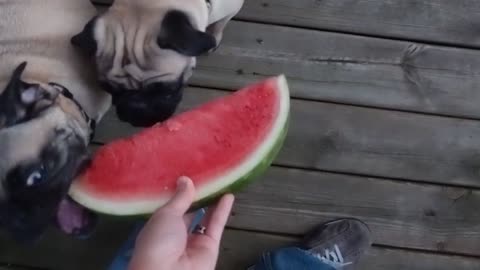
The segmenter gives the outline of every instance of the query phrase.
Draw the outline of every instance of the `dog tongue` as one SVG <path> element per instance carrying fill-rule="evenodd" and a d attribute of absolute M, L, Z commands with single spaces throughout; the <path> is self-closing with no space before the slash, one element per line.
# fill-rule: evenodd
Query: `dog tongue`
<path fill-rule="evenodd" d="M 69 199 L 65 199 L 60 203 L 57 215 L 57 224 L 63 232 L 81 238 L 85 238 L 91 235 L 96 225 L 97 221 L 97 217 L 95 214 Z"/>

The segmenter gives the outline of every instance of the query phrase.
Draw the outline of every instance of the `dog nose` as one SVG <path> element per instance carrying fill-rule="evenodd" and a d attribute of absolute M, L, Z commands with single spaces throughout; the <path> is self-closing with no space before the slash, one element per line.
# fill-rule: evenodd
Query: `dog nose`
<path fill-rule="evenodd" d="M 182 85 L 180 82 L 170 83 L 159 82 L 155 82 L 147 85 L 143 87 L 141 91 L 149 93 L 154 93 L 155 96 L 161 98 L 168 98 L 173 95 L 175 95 L 179 92 L 182 87 Z"/>
<path fill-rule="evenodd" d="M 160 91 L 158 88 L 157 91 L 146 90 L 140 91 L 128 91 L 121 94 L 115 95 L 113 100 L 116 108 L 117 115 L 121 121 L 127 122 L 136 127 L 148 127 L 160 122 L 164 121 L 171 117 L 175 112 L 183 96 L 183 91 L 181 88 L 174 91 Z"/>

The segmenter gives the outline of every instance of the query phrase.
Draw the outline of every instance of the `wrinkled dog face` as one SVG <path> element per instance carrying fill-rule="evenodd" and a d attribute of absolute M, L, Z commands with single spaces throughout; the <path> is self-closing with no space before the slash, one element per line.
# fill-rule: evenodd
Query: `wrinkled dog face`
<path fill-rule="evenodd" d="M 204 0 L 190 0 L 182 4 L 181 1 L 139 1 L 119 0 L 105 13 L 96 17 L 89 22 L 81 33 L 72 38 L 72 43 L 94 58 L 99 80 L 103 87 L 113 95 L 113 101 L 120 119 L 136 126 L 149 126 L 166 119 L 173 114 L 182 97 L 182 89 L 190 77 L 195 66 L 195 57 L 210 51 L 218 45 L 214 36 L 205 32 L 208 19 L 208 6 Z"/>
<path fill-rule="evenodd" d="M 7 87 L 0 94 L 0 225 L 6 229 L 21 241 L 28 241 L 37 240 L 54 220 L 62 228 L 70 233 L 81 233 L 89 224 L 83 219 L 74 226 L 70 226 L 62 215 L 71 215 L 66 211 L 72 211 L 66 196 L 72 180 L 88 159 L 87 145 L 90 134 L 90 129 L 77 104 L 69 98 L 69 94 L 63 93 L 56 87 L 50 85 L 30 84 L 22 81 L 21 76 L 27 64 L 23 63 L 14 72 Z"/>

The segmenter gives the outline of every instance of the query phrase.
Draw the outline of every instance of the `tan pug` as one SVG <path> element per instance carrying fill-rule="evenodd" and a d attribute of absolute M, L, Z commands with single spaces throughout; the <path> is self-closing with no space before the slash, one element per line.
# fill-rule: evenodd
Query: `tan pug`
<path fill-rule="evenodd" d="M 97 86 L 94 72 L 70 43 L 70 38 L 83 29 L 83 23 L 97 13 L 91 2 L 83 0 L 5 0 L 0 3 L 0 16 L 1 20 L 0 49 L 1 58 L 0 67 L 0 224 L 20 240 L 30 241 L 38 239 L 52 222 L 57 223 L 65 232 L 79 236 L 89 232 L 93 225 L 90 215 L 69 200 L 66 195 L 72 180 L 88 160 L 87 146 L 93 133 L 95 123 L 99 121 L 111 105 L 111 97 Z"/>
<path fill-rule="evenodd" d="M 169 118 L 175 111 L 182 97 L 182 89 L 189 79 L 196 64 L 196 57 L 213 50 L 220 44 L 226 24 L 240 11 L 244 0 L 116 0 L 112 6 L 103 14 L 97 16 L 88 22 L 83 31 L 72 39 L 72 43 L 94 58 L 99 81 L 113 96 L 113 101 L 119 118 L 135 126 L 149 126 Z"/>

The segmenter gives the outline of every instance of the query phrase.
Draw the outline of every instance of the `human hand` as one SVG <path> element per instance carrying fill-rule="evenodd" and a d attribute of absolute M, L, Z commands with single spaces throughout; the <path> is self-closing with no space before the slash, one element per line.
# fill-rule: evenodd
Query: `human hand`
<path fill-rule="evenodd" d="M 195 189 L 191 180 L 186 177 L 181 177 L 178 182 L 177 192 L 167 205 L 156 211 L 139 234 L 129 269 L 130 270 L 214 270 L 217 262 L 221 238 L 235 198 L 231 194 L 223 196 L 217 204 L 208 211 L 205 222 L 206 230 L 204 234 L 189 234 L 189 228 L 193 218 L 193 213 L 189 214 L 186 213 L 190 207 L 195 197 Z"/>

